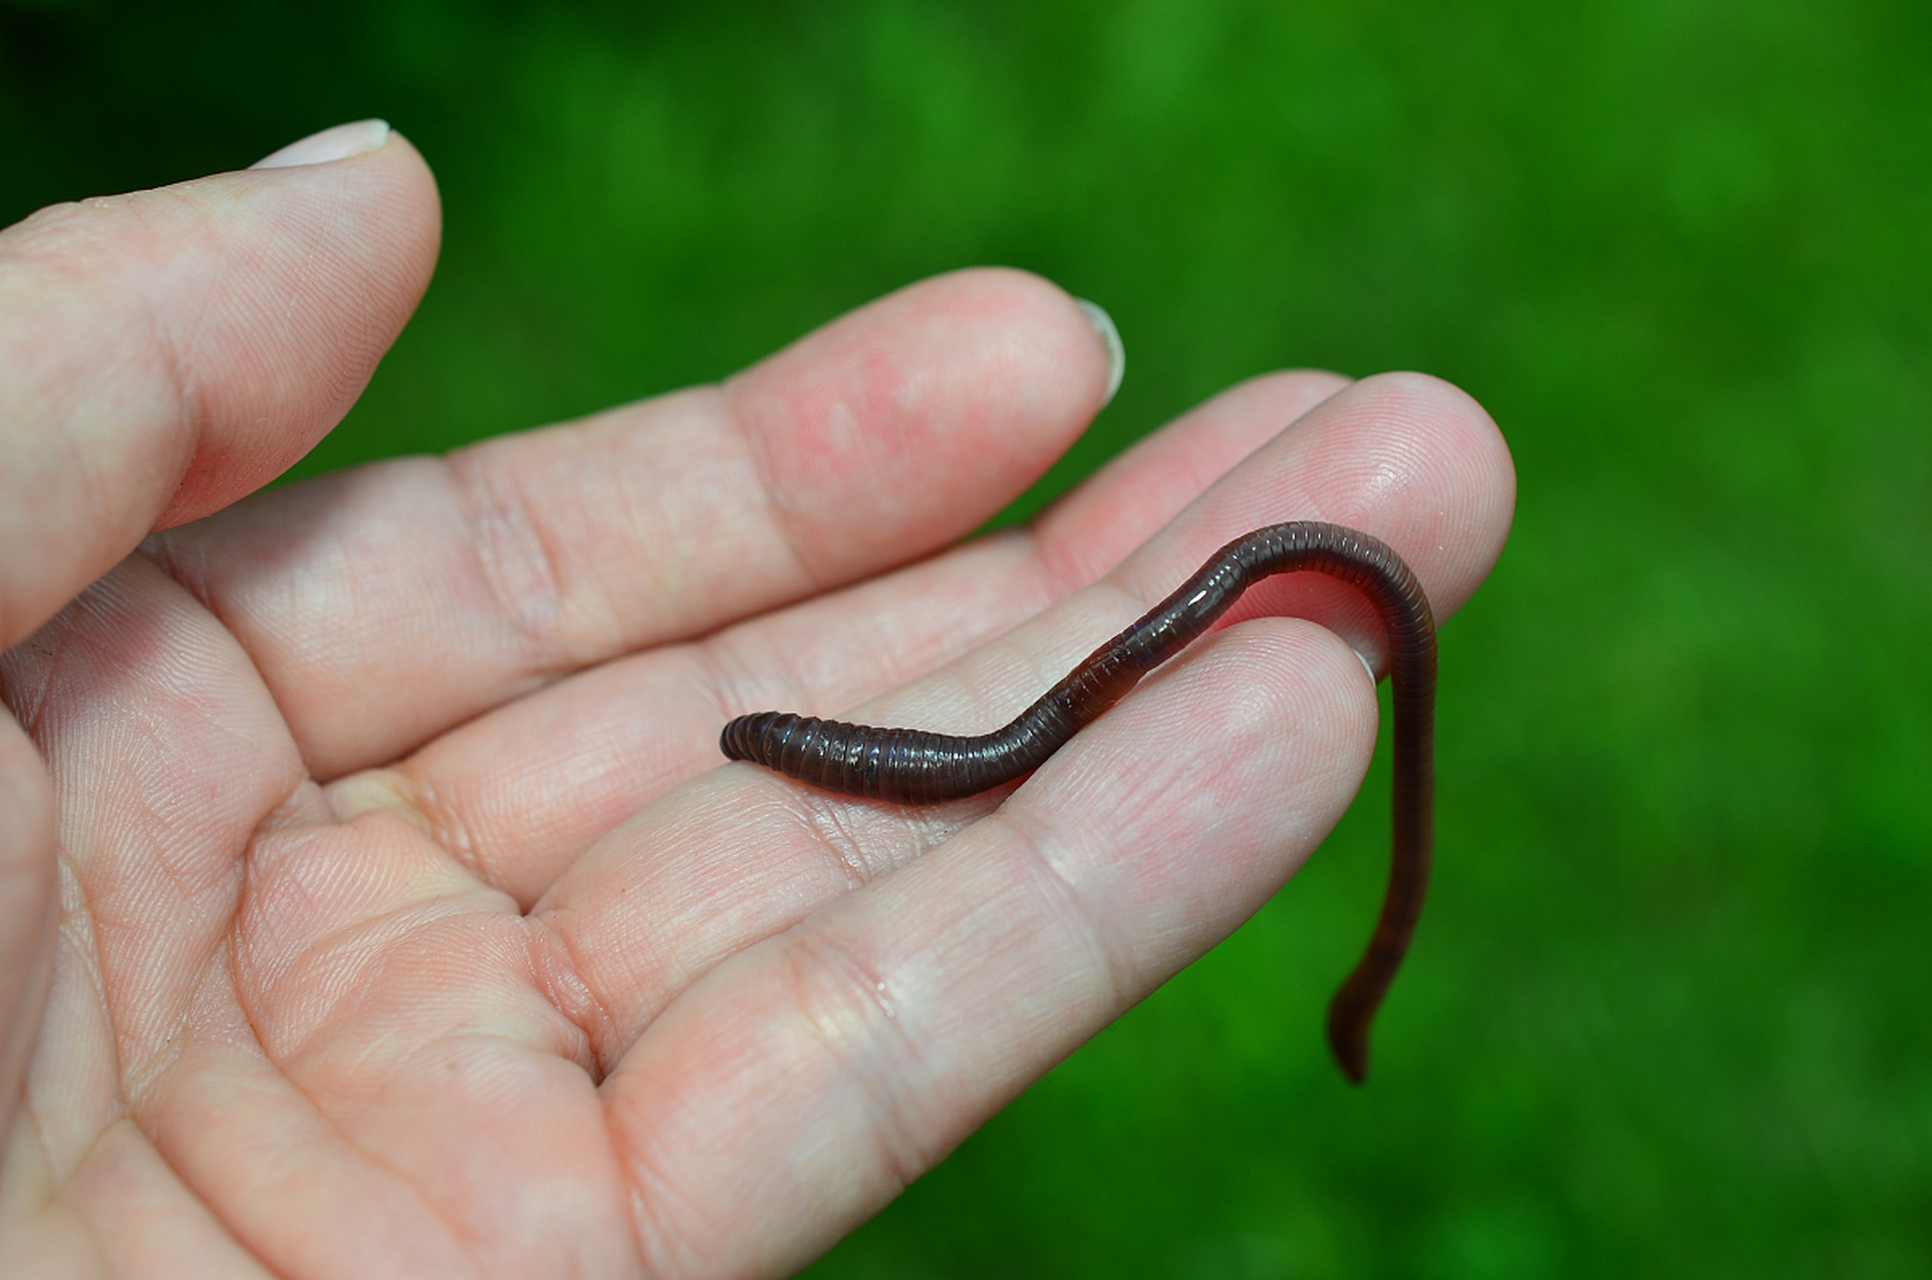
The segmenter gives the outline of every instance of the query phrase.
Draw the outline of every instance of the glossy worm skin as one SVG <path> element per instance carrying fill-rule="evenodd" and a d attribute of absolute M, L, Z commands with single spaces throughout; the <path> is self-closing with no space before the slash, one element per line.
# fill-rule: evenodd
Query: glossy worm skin
<path fill-rule="evenodd" d="M 1327 1021 L 1328 1040 L 1344 1072 L 1357 1084 L 1366 1079 L 1369 1026 L 1407 948 L 1423 902 L 1432 859 L 1433 729 L 1437 652 L 1431 607 L 1414 573 L 1389 546 L 1365 533 L 1325 522 L 1293 522 L 1265 527 L 1227 544 L 1166 600 L 1094 652 L 1010 723 L 989 733 L 967 736 L 864 726 L 773 711 L 738 717 L 723 729 L 720 748 L 730 759 L 753 761 L 817 787 L 904 804 L 932 804 L 981 792 L 1027 774 L 1134 687 L 1143 677 L 1204 633 L 1251 585 L 1276 574 L 1311 571 L 1330 575 L 1358 589 L 1371 601 L 1386 632 L 1393 685 L 1393 847 L 1391 873 L 1378 923 L 1364 955 L 1331 1001 Z"/>

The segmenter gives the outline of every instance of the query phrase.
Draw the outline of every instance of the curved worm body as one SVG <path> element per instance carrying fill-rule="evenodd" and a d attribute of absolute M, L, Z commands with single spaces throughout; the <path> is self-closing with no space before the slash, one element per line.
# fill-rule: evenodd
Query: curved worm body
<path fill-rule="evenodd" d="M 1366 533 L 1327 523 L 1295 522 L 1265 527 L 1227 544 L 1166 600 L 1089 656 L 1008 725 L 986 734 L 963 736 L 861 725 L 772 711 L 740 717 L 724 728 L 720 745 L 727 758 L 753 761 L 817 787 L 903 804 L 931 804 L 987 790 L 1031 772 L 1153 670 L 1201 635 L 1253 584 L 1276 574 L 1310 571 L 1331 575 L 1357 588 L 1371 601 L 1387 634 L 1393 686 L 1393 847 L 1391 873 L 1378 923 L 1364 955 L 1332 999 L 1326 1020 L 1329 1042 L 1345 1074 L 1358 1084 L 1366 1078 L 1369 1026 L 1406 950 L 1423 902 L 1432 857 L 1433 717 L 1437 654 L 1432 610 L 1416 576 L 1391 548 Z"/>

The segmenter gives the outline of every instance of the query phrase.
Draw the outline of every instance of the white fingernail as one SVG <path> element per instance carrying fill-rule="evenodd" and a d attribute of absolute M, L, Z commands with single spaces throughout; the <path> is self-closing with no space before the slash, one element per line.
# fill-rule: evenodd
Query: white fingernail
<path fill-rule="evenodd" d="M 1114 398 L 1124 376 L 1125 357 L 1124 346 L 1117 327 L 1107 312 L 1097 304 L 1085 299 L 1075 298 L 1076 303 L 1088 317 L 1089 323 L 1102 340 L 1107 350 L 1109 361 L 1108 385 L 1103 406 Z"/>
<path fill-rule="evenodd" d="M 366 154 L 382 147 L 390 133 L 390 125 L 382 119 L 369 119 L 340 125 L 315 133 L 279 149 L 250 167 L 258 170 L 319 164 Z"/>

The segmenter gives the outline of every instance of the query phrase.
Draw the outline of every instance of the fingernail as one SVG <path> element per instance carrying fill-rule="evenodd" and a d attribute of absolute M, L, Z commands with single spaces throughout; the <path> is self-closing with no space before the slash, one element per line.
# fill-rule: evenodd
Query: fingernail
<path fill-rule="evenodd" d="M 325 129 L 281 148 L 250 167 L 258 170 L 319 164 L 366 154 L 381 147 L 390 135 L 390 126 L 382 119 L 368 119 Z"/>
<path fill-rule="evenodd" d="M 1123 379 L 1125 363 L 1124 345 L 1115 324 L 1107 312 L 1097 304 L 1085 299 L 1075 298 L 1076 303 L 1087 316 L 1090 324 L 1105 345 L 1109 360 L 1108 384 L 1103 407 L 1113 399 Z"/>

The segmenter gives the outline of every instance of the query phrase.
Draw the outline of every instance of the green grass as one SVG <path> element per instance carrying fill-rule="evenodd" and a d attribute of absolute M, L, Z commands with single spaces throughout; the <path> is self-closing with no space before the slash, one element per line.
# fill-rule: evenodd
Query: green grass
<path fill-rule="evenodd" d="M 1129 441 L 1229 382 L 1280 365 L 1427 369 L 1470 389 L 1503 424 L 1521 471 L 1517 530 L 1491 584 L 1444 632 L 1439 879 L 1416 953 L 1383 1021 L 1375 1085 L 1352 1093 L 1321 1056 L 1319 1011 L 1373 907 L 1386 837 L 1382 767 L 1323 855 L 1243 931 L 1068 1061 L 814 1269 L 815 1277 L 1922 1276 L 1932 1271 L 1932 83 L 1932 9 L 1919 2 L 1715 0 L 1687 3 L 965 3 L 669 4 L 351 3 L 305 32 L 249 6 L 210 6 L 203 22 L 80 1 L 0 4 L 0 219 L 54 200 L 239 166 L 318 126 L 383 113 L 423 148 L 443 184 L 448 234 L 436 284 L 362 403 L 301 470 L 453 444 L 725 374 L 850 306 L 936 270 L 993 261 L 1035 269 L 1112 310 L 1131 354 L 1120 398 L 1015 515 L 1033 509 Z"/>

